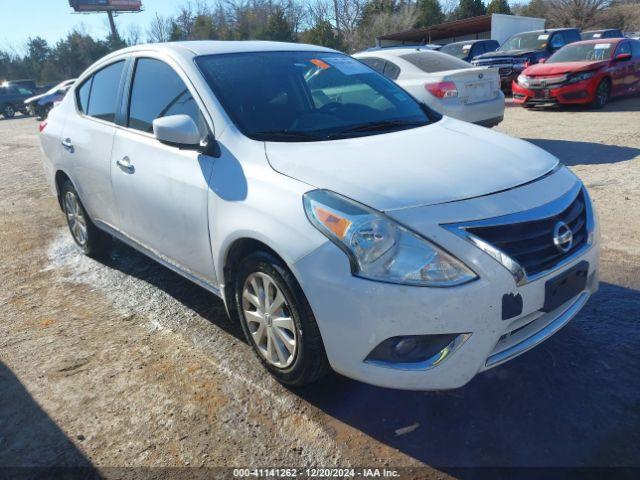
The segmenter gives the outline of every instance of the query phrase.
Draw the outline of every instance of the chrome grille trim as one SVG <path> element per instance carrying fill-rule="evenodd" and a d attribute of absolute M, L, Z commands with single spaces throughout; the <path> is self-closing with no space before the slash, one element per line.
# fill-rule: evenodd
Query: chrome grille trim
<path fill-rule="evenodd" d="M 518 286 L 524 285 L 547 275 L 569 263 L 584 254 L 593 245 L 595 225 L 593 212 L 588 193 L 582 184 L 577 183 L 574 187 L 560 197 L 546 204 L 529 210 L 482 220 L 449 224 L 443 224 L 442 226 L 453 233 L 463 238 L 489 255 L 507 269 L 512 275 Z M 556 263 L 550 267 L 532 274 L 528 274 L 523 266 L 514 258 L 492 244 L 469 231 L 469 229 L 480 227 L 493 227 L 538 221 L 554 217 L 566 211 L 577 199 L 581 193 L 584 200 L 586 227 L 586 240 L 580 248 L 563 257 Z"/>

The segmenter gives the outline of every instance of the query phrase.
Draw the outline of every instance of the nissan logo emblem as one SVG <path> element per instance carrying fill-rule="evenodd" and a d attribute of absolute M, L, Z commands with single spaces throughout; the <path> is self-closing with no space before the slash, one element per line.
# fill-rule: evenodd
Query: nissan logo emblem
<path fill-rule="evenodd" d="M 556 248 L 562 253 L 566 253 L 572 248 L 573 244 L 573 234 L 571 229 L 566 223 L 562 221 L 558 221 L 554 226 L 553 237 L 553 242 Z"/>

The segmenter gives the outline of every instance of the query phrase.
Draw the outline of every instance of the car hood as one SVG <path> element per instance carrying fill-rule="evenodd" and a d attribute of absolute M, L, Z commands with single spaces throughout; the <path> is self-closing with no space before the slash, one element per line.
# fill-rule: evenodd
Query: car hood
<path fill-rule="evenodd" d="M 536 50 L 524 50 L 520 49 L 520 50 L 496 51 L 490 52 L 474 57 L 474 59 L 500 58 L 505 57 L 511 57 L 524 56 L 533 54 L 537 52 Z"/>
<path fill-rule="evenodd" d="M 316 188 L 328 189 L 380 210 L 389 210 L 437 204 L 471 198 L 509 189 L 535 180 L 553 169 L 558 161 L 555 157 L 530 143 L 475 125 L 445 117 L 439 122 L 422 127 L 384 134 L 341 140 L 299 143 L 266 142 L 266 155 L 273 169 L 281 173 L 304 182 Z"/>
<path fill-rule="evenodd" d="M 588 71 L 600 68 L 607 65 L 608 62 L 604 61 L 584 61 L 582 62 L 570 62 L 548 63 L 536 64 L 529 67 L 524 71 L 524 74 L 533 76 L 548 75 L 558 75 L 572 72 L 577 72 Z"/>

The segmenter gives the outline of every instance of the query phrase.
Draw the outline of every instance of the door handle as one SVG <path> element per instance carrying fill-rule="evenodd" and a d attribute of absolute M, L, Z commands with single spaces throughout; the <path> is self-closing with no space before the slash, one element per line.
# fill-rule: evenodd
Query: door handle
<path fill-rule="evenodd" d="M 61 143 L 64 148 L 71 153 L 75 152 L 74 151 L 74 147 L 72 142 L 70 138 L 65 138 Z"/>
<path fill-rule="evenodd" d="M 130 174 L 134 173 L 135 169 L 130 160 L 128 156 L 124 156 L 123 158 L 116 161 L 116 163 L 120 169 L 126 173 Z"/>

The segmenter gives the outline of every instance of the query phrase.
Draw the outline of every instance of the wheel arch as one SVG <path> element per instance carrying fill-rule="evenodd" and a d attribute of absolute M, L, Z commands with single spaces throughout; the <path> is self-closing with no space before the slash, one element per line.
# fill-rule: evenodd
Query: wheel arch
<path fill-rule="evenodd" d="M 65 182 L 70 181 L 73 185 L 73 182 L 67 173 L 60 169 L 58 169 L 55 173 L 54 179 L 55 183 L 56 190 L 56 194 L 60 208 L 62 209 L 62 201 L 61 194 L 62 188 Z"/>
<path fill-rule="evenodd" d="M 243 235 L 231 241 L 224 250 L 220 260 L 222 279 L 224 286 L 224 300 L 229 314 L 233 319 L 236 315 L 234 305 L 234 291 L 233 286 L 235 278 L 235 270 L 241 260 L 251 254 L 258 251 L 264 251 L 274 256 L 283 262 L 289 269 L 295 277 L 288 261 L 270 245 L 263 240 L 257 238 L 258 236 Z"/>

